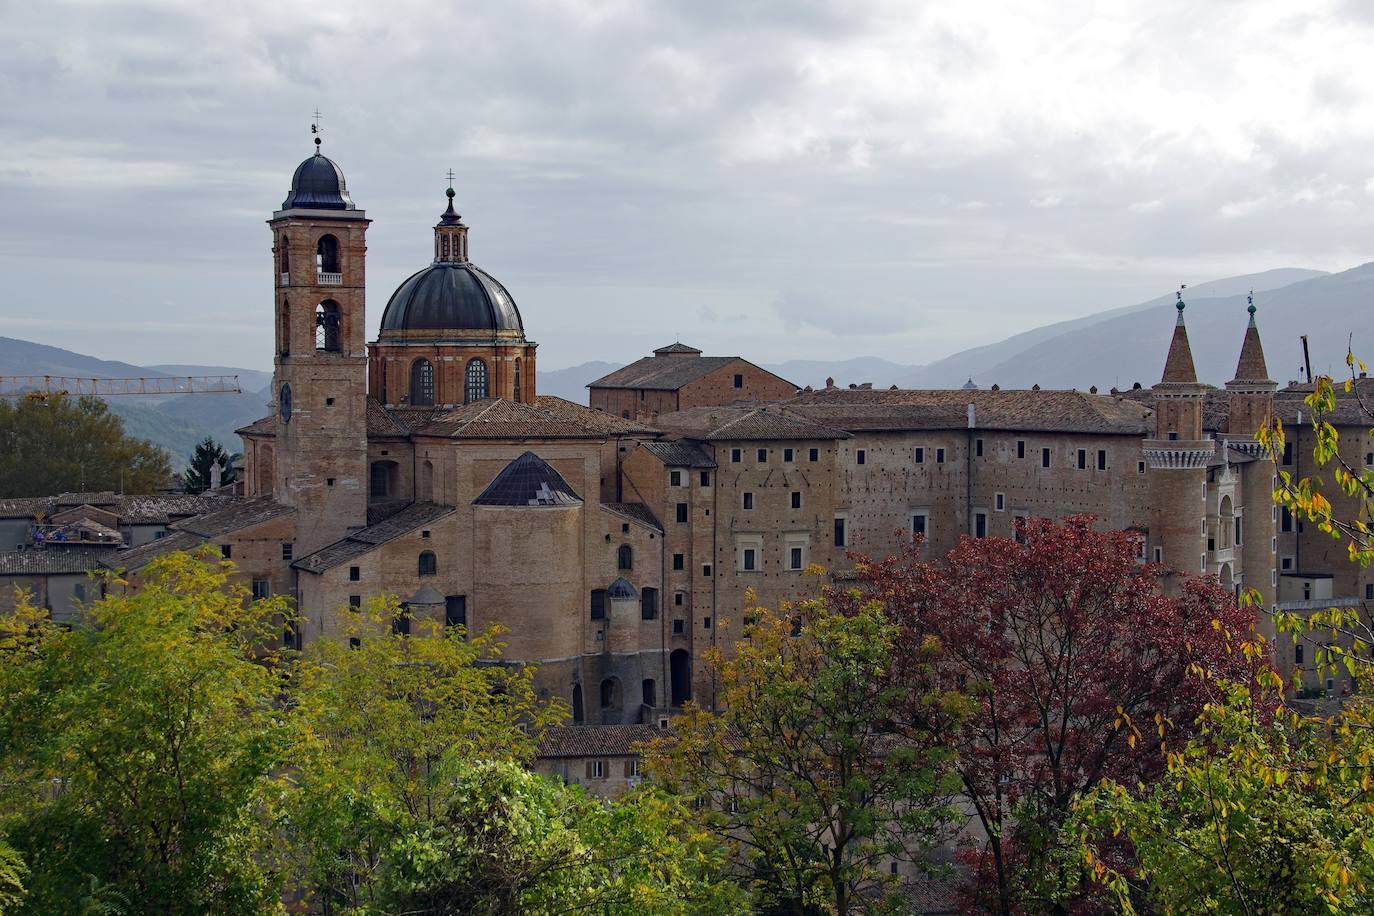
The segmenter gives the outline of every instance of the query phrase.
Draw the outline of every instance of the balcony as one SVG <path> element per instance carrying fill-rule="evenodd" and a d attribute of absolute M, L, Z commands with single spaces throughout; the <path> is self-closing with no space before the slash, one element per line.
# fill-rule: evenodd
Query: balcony
<path fill-rule="evenodd" d="M 317 285 L 322 286 L 342 286 L 342 274 L 322 271 L 317 271 Z"/>

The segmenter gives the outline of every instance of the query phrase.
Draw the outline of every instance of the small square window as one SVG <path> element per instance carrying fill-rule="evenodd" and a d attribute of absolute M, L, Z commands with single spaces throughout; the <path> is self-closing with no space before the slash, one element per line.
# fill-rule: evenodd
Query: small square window
<path fill-rule="evenodd" d="M 783 451 L 783 461 L 789 463 L 794 461 L 794 450 L 791 448 L 785 448 Z"/>
<path fill-rule="evenodd" d="M 856 463 L 860 465 L 866 464 L 866 450 L 860 448 L 856 453 Z"/>
<path fill-rule="evenodd" d="M 331 478 L 327 478 L 327 487 L 333 487 L 335 484 L 335 478 L 329 477 Z"/>
<path fill-rule="evenodd" d="M 356 609 L 361 607 L 361 595 L 349 595 L 349 606 Z"/>
<path fill-rule="evenodd" d="M 791 494 L 791 508 L 795 510 L 802 508 L 802 495 L 800 491 L 793 491 Z"/>
<path fill-rule="evenodd" d="M 675 553 L 673 555 L 672 568 L 679 571 L 684 569 L 685 558 L 683 553 Z"/>
<path fill-rule="evenodd" d="M 431 530 L 425 529 L 421 531 L 421 539 L 431 539 Z"/>
<path fill-rule="evenodd" d="M 326 406 L 330 406 L 330 407 L 334 406 L 335 400 L 333 397 L 327 397 L 326 400 Z"/>
<path fill-rule="evenodd" d="M 622 523 L 622 533 L 629 533 L 630 529 L 629 523 Z"/>
<path fill-rule="evenodd" d="M 685 634 L 685 620 L 681 618 L 677 618 L 673 620 L 673 626 L 672 630 L 674 635 L 681 635 Z"/>
<path fill-rule="evenodd" d="M 819 448 L 810 448 L 808 454 L 808 462 L 817 462 L 819 455 Z"/>
<path fill-rule="evenodd" d="M 349 637 L 349 645 L 350 649 L 359 649 L 361 646 L 361 639 L 358 637 Z"/>
<path fill-rule="evenodd" d="M 349 581 L 360 581 L 360 567 L 356 566 L 349 566 Z"/>
<path fill-rule="evenodd" d="M 768 450 L 765 448 L 759 448 L 757 451 L 757 463 L 766 463 L 768 460 Z"/>
<path fill-rule="evenodd" d="M 738 448 L 731 449 L 731 463 L 739 463 L 742 459 L 742 450 Z"/>
<path fill-rule="evenodd" d="M 670 486 L 678 487 L 682 485 L 682 472 L 679 470 L 672 470 L 669 474 L 669 482 Z"/>
<path fill-rule="evenodd" d="M 680 592 L 676 592 L 674 595 L 674 606 L 684 606 L 685 597 L 684 593 Z"/>

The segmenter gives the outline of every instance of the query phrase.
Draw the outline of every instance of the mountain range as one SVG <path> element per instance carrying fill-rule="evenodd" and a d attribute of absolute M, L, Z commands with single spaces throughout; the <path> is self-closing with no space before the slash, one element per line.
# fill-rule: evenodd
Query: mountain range
<path fill-rule="evenodd" d="M 841 385 L 871 383 L 876 387 L 955 388 L 971 379 L 982 388 L 995 383 L 1004 388 L 1130 388 L 1136 381 L 1147 387 L 1158 379 L 1173 327 L 1173 294 L 1038 328 L 923 365 L 907 365 L 875 357 L 858 357 L 837 361 L 796 360 L 759 365 L 801 386 L 821 387 L 829 377 Z M 1348 343 L 1368 359 L 1374 352 L 1374 335 L 1367 321 L 1374 298 L 1374 262 L 1334 274 L 1290 267 L 1202 283 L 1185 291 L 1187 324 L 1200 381 L 1220 385 L 1233 375 L 1245 322 L 1246 294 L 1253 291 L 1271 376 L 1281 383 L 1302 378 L 1302 335 L 1308 335 L 1313 371 L 1340 373 Z M 117 377 L 199 375 L 238 375 L 242 394 L 110 398 L 111 409 L 123 418 L 127 431 L 169 450 L 175 467 L 183 464 L 197 441 L 209 434 L 234 452 L 238 443 L 233 431 L 269 412 L 271 372 L 229 367 L 186 365 L 139 366 L 101 359 L 29 341 L 0 337 L 0 374 Z M 586 404 L 588 383 L 621 367 L 614 363 L 597 361 L 539 373 L 539 391 Z"/>

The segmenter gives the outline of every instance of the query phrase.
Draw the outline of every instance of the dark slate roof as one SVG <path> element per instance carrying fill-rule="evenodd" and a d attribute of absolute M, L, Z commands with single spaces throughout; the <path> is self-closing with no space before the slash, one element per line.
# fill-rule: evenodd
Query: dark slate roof
<path fill-rule="evenodd" d="M 1351 394 L 1344 391 L 1344 382 L 1338 379 L 1335 383 L 1335 408 L 1328 418 L 1333 424 L 1361 426 L 1368 429 L 1374 422 L 1360 405 L 1361 399 L 1369 410 L 1374 410 L 1374 378 L 1358 379 Z M 1291 384 L 1275 393 L 1275 413 L 1287 424 L 1297 423 L 1297 414 L 1301 411 L 1305 424 L 1310 422 L 1311 410 L 1303 401 L 1313 390 L 1313 384 Z"/>
<path fill-rule="evenodd" d="M 104 566 L 114 569 L 138 570 L 158 556 L 177 551 L 192 551 L 206 543 L 205 537 L 184 531 L 174 531 L 165 537 L 157 539 L 137 547 L 117 551 L 103 561 Z"/>
<path fill-rule="evenodd" d="M 679 341 L 673 342 L 675 343 L 653 350 L 654 354 L 681 354 L 700 355 L 703 351 L 685 344 Z"/>
<path fill-rule="evenodd" d="M 611 583 L 607 590 L 607 598 L 618 600 L 633 600 L 638 597 L 638 593 L 634 586 L 626 579 L 622 576 Z"/>
<path fill-rule="evenodd" d="M 663 530 L 662 526 L 649 507 L 641 503 L 605 503 L 601 504 L 604 509 L 635 522 L 641 523 L 659 531 Z"/>
<path fill-rule="evenodd" d="M 453 512 L 454 508 L 425 502 L 416 502 L 380 523 L 352 533 L 344 538 L 294 562 L 292 567 L 308 572 L 321 573 L 365 554 L 379 546 L 409 533 Z"/>
<path fill-rule="evenodd" d="M 580 505 L 581 499 L 556 469 L 532 452 L 526 451 L 509 463 L 474 501 L 472 505 L 514 507 L 548 507 Z"/>
<path fill-rule="evenodd" d="M 850 438 L 849 433 L 838 427 L 817 422 L 808 415 L 779 406 L 739 407 L 703 406 L 660 415 L 656 422 L 664 430 L 672 434 L 704 441 L 814 440 Z"/>
<path fill-rule="evenodd" d="M 174 523 L 173 528 L 208 538 L 213 538 L 269 521 L 295 511 L 292 507 L 277 503 L 269 498 L 255 498 L 251 499 L 227 501 L 224 507 Z"/>
<path fill-rule="evenodd" d="M 538 758 L 567 758 L 605 756 L 637 756 L 636 746 L 667 733 L 650 725 L 632 724 L 631 725 L 571 726 L 551 728 L 546 732 L 537 752 Z"/>
<path fill-rule="evenodd" d="M 61 548 L 46 547 L 19 551 L 7 551 L 0 554 L 0 576 L 23 576 L 83 573 L 101 567 L 103 561 L 116 554 L 117 550 L 106 548 Z"/>
<path fill-rule="evenodd" d="M 1126 397 L 1054 390 L 958 390 L 846 389 L 833 388 L 804 393 L 785 405 L 788 410 L 846 430 L 967 429 L 967 404 L 975 404 L 975 427 L 982 429 L 1145 435 L 1152 427 L 1152 411 L 1148 406 Z"/>
<path fill-rule="evenodd" d="M 336 163 L 321 154 L 317 148 L 316 153 L 302 162 L 293 173 L 291 188 L 280 209 L 289 210 L 294 208 L 334 210 L 355 210 L 356 206 L 349 196 L 343 173 Z"/>
<path fill-rule="evenodd" d="M 664 465 L 671 467 L 714 468 L 717 464 L 712 456 L 697 444 L 682 440 L 668 440 L 642 443 L 642 447 L 661 460 Z"/>
<path fill-rule="evenodd" d="M 380 331 L 454 330 L 513 331 L 523 335 L 522 320 L 515 302 L 503 285 L 488 274 L 468 262 L 437 261 L 407 278 L 395 291 L 388 302 L 381 320 Z"/>
<path fill-rule="evenodd" d="M 703 356 L 656 356 L 643 358 L 590 383 L 588 388 L 644 389 L 655 390 L 676 390 L 707 375 L 711 372 L 743 359 L 736 356 L 707 357 Z"/>

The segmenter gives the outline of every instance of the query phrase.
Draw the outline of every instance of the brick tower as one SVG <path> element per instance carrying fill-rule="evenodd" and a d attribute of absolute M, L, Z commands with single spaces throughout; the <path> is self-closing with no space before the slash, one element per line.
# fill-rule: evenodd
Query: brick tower
<path fill-rule="evenodd" d="M 1277 530 L 1272 503 L 1273 470 L 1263 447 L 1255 438 L 1257 432 L 1270 422 L 1277 383 L 1269 378 L 1256 320 L 1252 294 L 1249 298 L 1249 318 L 1235 375 L 1226 385 L 1229 412 L 1227 434 L 1229 448 L 1255 459 L 1243 466 L 1241 489 L 1242 512 L 1238 515 L 1238 548 L 1241 554 L 1242 587 L 1256 590 L 1267 607 L 1274 602 L 1277 590 L 1274 579 L 1275 559 L 1272 544 Z"/>
<path fill-rule="evenodd" d="M 296 553 L 302 556 L 344 536 L 350 528 L 366 525 L 367 482 L 366 457 L 365 232 L 370 221 L 349 197 L 342 171 L 320 152 L 317 136 L 315 153 L 295 170 L 289 195 L 268 223 L 273 232 L 276 329 L 275 384 L 279 420 L 273 476 L 273 497 L 298 509 Z"/>
<path fill-rule="evenodd" d="M 1155 438 L 1143 441 L 1143 453 L 1149 469 L 1151 557 L 1178 571 L 1194 574 L 1205 572 L 1207 563 L 1206 501 L 1207 467 L 1215 452 L 1215 443 L 1201 431 L 1204 390 L 1198 383 L 1183 315 L 1185 305 L 1180 291 L 1177 303 L 1177 318 L 1161 381 L 1152 390 L 1156 427 Z"/>

